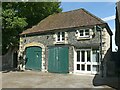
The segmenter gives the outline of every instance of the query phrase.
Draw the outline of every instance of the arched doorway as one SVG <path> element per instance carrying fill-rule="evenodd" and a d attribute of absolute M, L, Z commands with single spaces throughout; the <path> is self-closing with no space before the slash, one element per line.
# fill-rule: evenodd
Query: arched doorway
<path fill-rule="evenodd" d="M 41 48 L 37 46 L 29 46 L 31 47 L 27 47 L 25 51 L 26 53 L 26 61 L 25 65 L 26 69 L 37 70 L 41 70 L 42 62 L 42 48 Z"/>

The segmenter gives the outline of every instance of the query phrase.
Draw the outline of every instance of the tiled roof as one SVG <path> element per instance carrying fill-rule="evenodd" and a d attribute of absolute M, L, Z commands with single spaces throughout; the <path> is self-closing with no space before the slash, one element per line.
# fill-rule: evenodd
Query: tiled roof
<path fill-rule="evenodd" d="M 66 28 L 79 27 L 86 26 L 90 26 L 100 24 L 98 25 L 105 24 L 107 23 L 105 22 L 99 18 L 90 13 L 84 9 L 80 8 L 82 9 L 73 10 L 73 11 L 64 12 L 56 14 L 51 15 L 44 19 L 39 23 L 37 24 L 39 25 L 33 26 L 33 27 L 22 32 L 21 35 L 27 34 L 40 33 L 48 31 L 61 29 Z"/>

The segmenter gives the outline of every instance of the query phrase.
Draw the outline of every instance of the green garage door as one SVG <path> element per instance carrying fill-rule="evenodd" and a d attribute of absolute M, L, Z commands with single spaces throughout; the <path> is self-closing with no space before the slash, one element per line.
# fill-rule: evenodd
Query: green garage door
<path fill-rule="evenodd" d="M 69 69 L 68 55 L 68 47 L 49 47 L 48 56 L 48 70 L 49 72 L 64 73 L 68 73 L 69 71 L 68 67 Z"/>
<path fill-rule="evenodd" d="M 41 61 L 42 57 L 42 49 L 39 47 L 28 47 L 26 50 L 26 59 L 27 57 L 26 65 L 26 69 L 39 70 L 41 70 L 41 65 L 42 59 Z"/>

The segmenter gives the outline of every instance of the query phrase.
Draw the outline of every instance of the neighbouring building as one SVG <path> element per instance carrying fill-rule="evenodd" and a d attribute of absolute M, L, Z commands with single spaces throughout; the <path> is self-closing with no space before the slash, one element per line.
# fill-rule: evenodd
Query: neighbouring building
<path fill-rule="evenodd" d="M 20 42 L 18 58 L 24 52 L 26 56 L 25 67 L 27 69 L 46 71 L 56 73 L 74 73 L 95 74 L 102 74 L 107 75 L 107 71 L 109 70 L 107 67 L 107 62 L 109 62 L 111 58 L 112 46 L 112 33 L 107 23 L 102 20 L 84 9 L 80 9 L 76 10 L 70 11 L 51 15 L 46 18 L 36 25 L 31 28 L 24 31 L 20 34 Z"/>
<path fill-rule="evenodd" d="M 116 4 L 116 17 L 115 21 L 116 25 L 115 23 L 116 26 L 115 39 L 116 46 L 118 46 L 118 50 L 116 56 L 117 54 L 116 63 L 117 68 L 116 66 L 117 70 L 119 68 L 120 70 L 120 2 L 119 0 Z"/>

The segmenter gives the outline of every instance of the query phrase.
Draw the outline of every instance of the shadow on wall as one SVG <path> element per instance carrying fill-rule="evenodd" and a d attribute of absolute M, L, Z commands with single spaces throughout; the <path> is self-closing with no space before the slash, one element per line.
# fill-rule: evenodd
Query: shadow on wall
<path fill-rule="evenodd" d="M 102 86 L 106 85 L 110 87 L 115 89 L 120 90 L 120 75 L 119 75 L 115 73 L 116 71 L 116 66 L 115 68 L 116 64 L 115 61 L 116 61 L 114 57 L 117 57 L 115 56 L 114 55 L 111 51 L 111 49 L 109 49 L 105 55 L 104 59 L 104 63 L 106 63 L 106 76 L 102 77 L 102 75 L 95 75 L 94 79 L 93 80 L 93 85 L 96 86 Z"/>

